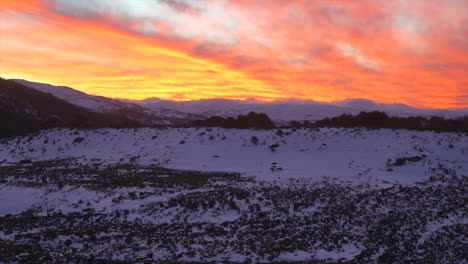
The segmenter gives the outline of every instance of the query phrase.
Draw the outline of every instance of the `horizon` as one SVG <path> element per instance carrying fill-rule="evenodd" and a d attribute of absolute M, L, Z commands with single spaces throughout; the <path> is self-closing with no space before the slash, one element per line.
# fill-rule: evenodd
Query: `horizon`
<path fill-rule="evenodd" d="M 409 107 L 414 109 L 429 110 L 439 110 L 462 111 L 468 110 L 468 106 L 466 107 L 441 108 L 421 107 L 417 107 L 399 102 L 393 102 L 387 103 L 374 101 L 367 98 L 346 98 L 342 100 L 332 101 L 319 101 L 311 99 L 293 98 L 294 97 L 286 98 L 281 98 L 270 100 L 262 100 L 254 97 L 242 99 L 222 98 L 212 98 L 190 99 L 183 99 L 179 100 L 175 99 L 169 99 L 157 97 L 149 97 L 141 99 L 137 99 L 114 97 L 110 97 L 83 92 L 86 94 L 92 96 L 99 96 L 121 101 L 128 101 L 136 103 L 153 99 L 177 103 L 221 100 L 252 104 L 320 104 L 340 107 L 347 106 L 346 103 L 359 101 L 363 101 L 378 105 L 399 105 Z M 17 80 L 40 84 L 50 85 L 56 87 L 65 87 L 76 91 L 80 91 L 72 87 L 57 84 L 43 83 L 30 80 L 11 78 L 12 79 L 5 78 L 3 79 L 16 81 Z M 0 78 L 3 78 L 1 75 Z"/>
<path fill-rule="evenodd" d="M 0 219 L 0 263 L 218 263 L 229 264 L 254 263 L 363 263 L 465 263 L 468 220 L 466 197 L 468 183 L 468 0 L 60 0 L 0 0 Z"/>
<path fill-rule="evenodd" d="M 285 2 L 264 0 L 256 4 L 245 1 L 228 1 L 152 0 L 138 2 L 127 0 L 78 2 L 66 0 L 26 0 L 10 1 L 0 0 L 0 33 L 3 37 L 0 46 L 3 51 L 0 69 L 3 77 L 68 86 L 88 94 L 122 99 L 139 100 L 153 97 L 166 100 L 183 101 L 220 98 L 234 100 L 257 100 L 263 102 L 286 101 L 291 99 L 330 103 L 357 98 L 388 104 L 403 104 L 417 108 L 446 109 L 462 109 L 468 107 L 468 45 L 463 37 L 468 31 L 468 2 L 459 0 L 439 1 L 362 1 L 356 4 L 345 1 L 320 1 L 309 4 L 299 0 Z"/>

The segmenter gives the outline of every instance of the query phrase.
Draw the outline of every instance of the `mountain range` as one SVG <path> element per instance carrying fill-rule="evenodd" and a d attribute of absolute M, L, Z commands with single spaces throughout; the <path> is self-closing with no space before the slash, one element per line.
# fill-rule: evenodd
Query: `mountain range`
<path fill-rule="evenodd" d="M 241 100 L 219 99 L 207 99 L 187 101 L 177 101 L 165 100 L 157 98 L 149 98 L 142 100 L 125 100 L 123 101 L 135 103 L 150 109 L 164 108 L 200 115 L 207 117 L 215 116 L 230 117 L 236 117 L 241 114 L 244 115 L 252 111 L 260 113 L 265 113 L 275 122 L 281 124 L 287 124 L 290 120 L 303 121 L 315 121 L 344 114 L 348 114 L 355 115 L 361 112 L 380 111 L 386 112 L 390 116 L 406 117 L 411 116 L 425 116 L 423 117 L 438 116 L 448 118 L 456 118 L 462 116 L 468 115 L 468 108 L 446 109 L 417 108 L 407 105 L 399 103 L 377 103 L 367 99 L 356 98 L 333 102 L 321 102 L 310 100 L 301 100 L 297 99 L 281 100 L 269 102 L 258 101 L 254 99 Z"/>
<path fill-rule="evenodd" d="M 118 127 L 134 127 L 164 125 L 180 125 L 204 118 L 196 115 L 181 113 L 173 110 L 159 109 L 151 110 L 137 104 L 127 103 L 104 97 L 94 96 L 63 86 L 57 86 L 20 80 L 10 80 L 0 79 L 0 121 L 3 127 L 0 131 L 0 137 L 14 135 L 31 132 L 46 128 L 57 127 L 80 127 L 85 128 Z"/>
<path fill-rule="evenodd" d="M 173 110 L 154 107 L 150 109 L 138 104 L 130 102 L 125 102 L 101 96 L 95 96 L 64 86 L 59 86 L 17 79 L 11 79 L 15 82 L 44 93 L 50 94 L 69 103 L 82 107 L 92 112 L 103 113 L 109 113 L 120 114 L 125 117 L 145 125 L 176 125 L 188 123 L 188 121 L 200 119 L 201 117 L 197 115 L 184 113 Z"/>
<path fill-rule="evenodd" d="M 269 102 L 260 101 L 253 99 L 242 100 L 220 99 L 207 99 L 187 101 L 175 101 L 156 98 L 149 98 L 142 100 L 116 99 L 92 95 L 64 86 L 59 86 L 17 79 L 6 80 L 0 78 L 0 120 L 4 125 L 0 134 L 4 136 L 46 128 L 59 126 L 95 128 L 102 127 L 176 126 L 189 124 L 196 120 L 202 120 L 213 116 L 234 117 L 252 112 L 265 113 L 277 124 L 284 125 L 293 120 L 300 121 L 314 121 L 329 117 L 333 117 L 345 114 L 355 115 L 361 112 L 376 111 L 382 111 L 391 116 L 439 116 L 449 118 L 455 118 L 468 115 L 468 108 L 450 109 L 423 109 L 397 103 L 392 104 L 378 103 L 365 99 L 349 99 L 329 103 L 306 100 L 292 99 Z"/>

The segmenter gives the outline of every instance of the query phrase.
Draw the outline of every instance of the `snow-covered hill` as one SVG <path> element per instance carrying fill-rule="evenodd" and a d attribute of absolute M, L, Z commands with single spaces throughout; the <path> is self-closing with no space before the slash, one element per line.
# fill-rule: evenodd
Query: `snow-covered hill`
<path fill-rule="evenodd" d="M 452 109 L 426 109 L 416 108 L 406 105 L 397 103 L 393 104 L 376 103 L 366 99 L 350 99 L 329 103 L 320 102 L 308 100 L 283 100 L 271 102 L 261 102 L 254 100 L 202 99 L 204 100 L 182 101 L 176 101 L 164 100 L 156 98 L 150 98 L 138 101 L 131 101 L 151 109 L 156 108 L 161 108 L 171 109 L 184 112 L 203 115 L 207 117 L 212 116 L 236 117 L 240 114 L 246 114 L 251 111 L 265 113 L 276 122 L 281 123 L 285 123 L 292 120 L 301 121 L 306 120 L 313 121 L 322 119 L 328 117 L 338 116 L 342 114 L 350 114 L 355 115 L 362 111 L 383 111 L 390 115 L 403 117 L 420 115 L 425 117 L 434 116 L 440 116 L 450 118 L 455 118 L 468 114 L 468 108 Z"/>
<path fill-rule="evenodd" d="M 0 122 L 1 126 L 0 133 L 0 138 L 12 136 L 22 135 L 40 130 L 45 128 L 60 127 L 98 128 L 107 127 L 132 127 L 141 126 L 147 123 L 141 123 L 142 118 L 144 122 L 148 116 L 133 111 L 127 112 L 101 113 L 91 111 L 85 108 L 70 103 L 54 96 L 25 86 L 16 82 L 0 78 Z M 149 117 L 149 121 L 168 121 L 161 118 Z"/>
<path fill-rule="evenodd" d="M 12 80 L 27 87 L 35 89 L 42 92 L 54 95 L 56 97 L 71 103 L 85 108 L 97 112 L 114 112 L 119 110 L 123 108 L 138 108 L 138 106 L 130 103 L 126 103 L 122 102 L 99 96 L 92 96 L 80 91 L 64 86 L 56 86 L 48 84 L 28 81 L 19 79 L 14 79 Z"/>
<path fill-rule="evenodd" d="M 349 129 L 328 129 L 270 130 L 243 130 L 211 128 L 186 128 L 146 129 L 116 129 L 82 130 L 56 129 L 42 132 L 34 136 L 4 140 L 0 145 L 0 159 L 3 165 L 24 160 L 38 161 L 65 158 L 76 158 L 78 163 L 124 163 L 151 164 L 170 168 L 209 171 L 231 171 L 244 173 L 263 179 L 292 178 L 315 178 L 323 176 L 342 177 L 361 181 L 382 180 L 405 183 L 425 179 L 432 169 L 441 164 L 462 174 L 468 175 L 468 135 L 459 133 L 443 133 L 408 131 Z"/>
<path fill-rule="evenodd" d="M 200 119 L 201 117 L 194 114 L 183 113 L 175 110 L 159 108 L 148 109 L 140 105 L 129 102 L 124 102 L 100 96 L 89 95 L 83 92 L 64 86 L 56 86 L 48 84 L 28 81 L 27 80 L 13 79 L 16 82 L 33 89 L 50 94 L 69 103 L 79 106 L 94 112 L 103 113 L 118 113 L 141 123 L 151 125 L 163 125 L 184 124 L 194 120 Z"/>
<path fill-rule="evenodd" d="M 142 100 L 114 99 L 100 96 L 92 96 L 65 86 L 59 86 L 17 79 L 13 79 L 13 81 L 42 92 L 51 94 L 68 102 L 95 112 L 106 113 L 122 113 L 134 120 L 152 125 L 157 124 L 167 125 L 176 124 L 183 124 L 193 121 L 213 116 L 234 117 L 247 114 L 252 111 L 259 113 L 265 113 L 278 124 L 287 124 L 292 120 L 301 121 L 305 120 L 314 121 L 329 117 L 334 117 L 343 114 L 350 114 L 355 115 L 362 111 L 383 111 L 392 116 L 423 116 L 427 117 L 438 116 L 449 118 L 455 118 L 468 115 L 468 108 L 450 109 L 430 109 L 416 108 L 403 104 L 396 103 L 392 104 L 378 103 L 365 99 L 349 99 L 328 103 L 309 100 L 302 100 L 294 99 L 269 102 L 263 102 L 253 99 L 241 100 L 219 99 L 205 99 L 189 101 L 174 101 L 155 98 L 149 98 Z"/>
<path fill-rule="evenodd" d="M 146 128 L 142 129 L 103 129 L 95 130 L 55 129 L 28 136 L 0 140 L 0 263 L 72 263 L 79 260 L 83 263 L 287 263 L 293 261 L 312 263 L 465 263 L 468 220 L 466 201 L 468 170 L 468 135 L 459 133 L 439 133 L 396 130 L 335 129 L 232 130 L 213 128 L 175 128 L 165 129 Z"/>

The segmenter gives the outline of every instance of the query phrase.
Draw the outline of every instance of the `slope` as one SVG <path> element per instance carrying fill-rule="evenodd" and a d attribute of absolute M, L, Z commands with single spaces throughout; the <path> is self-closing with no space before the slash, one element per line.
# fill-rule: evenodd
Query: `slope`
<path fill-rule="evenodd" d="M 462 133 L 438 133 L 427 131 L 413 131 L 384 129 L 378 130 L 331 128 L 311 129 L 282 129 L 282 133 L 272 130 L 262 130 L 207 128 L 143 128 L 141 129 L 107 129 L 88 131 L 63 129 L 46 131 L 33 137 L 13 139 L 0 143 L 0 162 L 4 160 L 3 165 L 24 160 L 40 161 L 62 158 L 74 158 L 80 164 L 102 164 L 123 163 L 150 164 L 177 169 L 212 171 L 229 171 L 240 172 L 261 178 L 276 180 L 283 178 L 314 178 L 329 176 L 360 182 L 379 180 L 405 183 L 426 179 L 433 169 L 438 169 L 439 164 L 462 175 L 468 175 L 468 137 Z"/>
<path fill-rule="evenodd" d="M 0 133 L 0 137 L 8 136 L 35 131 L 46 128 L 67 126 L 87 128 L 108 127 L 130 127 L 141 126 L 141 123 L 134 120 L 111 113 L 98 113 L 92 112 L 84 108 L 71 104 L 52 95 L 41 92 L 12 81 L 0 79 L 0 122 L 2 126 Z"/>
<path fill-rule="evenodd" d="M 124 102 L 100 96 L 95 96 L 64 86 L 55 86 L 53 85 L 16 79 L 11 80 L 25 86 L 54 96 L 72 104 L 78 106 L 88 109 L 90 111 L 100 113 L 111 113 L 117 115 L 124 116 L 130 119 L 146 125 L 177 125 L 189 123 L 191 121 L 201 119 L 199 116 L 192 114 L 188 114 L 173 110 L 169 110 L 157 108 L 151 110 L 140 105 L 128 102 Z"/>

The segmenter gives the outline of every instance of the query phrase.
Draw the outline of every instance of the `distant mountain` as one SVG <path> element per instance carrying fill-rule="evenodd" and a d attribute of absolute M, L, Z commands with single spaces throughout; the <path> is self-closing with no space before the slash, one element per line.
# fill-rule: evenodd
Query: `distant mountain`
<path fill-rule="evenodd" d="M 246 115 L 251 112 L 265 113 L 277 124 L 287 124 L 291 121 L 314 121 L 346 114 L 356 115 L 361 112 L 382 111 L 391 116 L 407 117 L 412 116 L 421 116 L 425 117 L 436 116 L 448 118 L 454 118 L 468 115 L 468 108 L 452 109 L 425 109 L 412 107 L 404 104 L 398 103 L 389 104 L 385 103 L 377 103 L 367 99 L 357 98 L 348 99 L 329 103 L 310 100 L 292 99 L 264 102 L 253 99 L 241 100 L 219 99 L 206 99 L 187 101 L 175 101 L 156 98 L 149 98 L 142 100 L 114 99 L 98 96 L 89 95 L 65 86 L 59 86 L 16 79 L 12 79 L 17 83 L 41 92 L 52 95 L 69 103 L 83 108 L 95 113 L 110 114 L 126 118 L 143 125 L 180 125 L 189 124 L 196 120 L 202 120 L 214 116 L 237 118 L 240 115 Z"/>
<path fill-rule="evenodd" d="M 245 100 L 213 99 L 207 99 L 188 101 L 177 101 L 165 100 L 157 98 L 150 98 L 138 101 L 133 101 L 125 100 L 128 102 L 133 102 L 150 109 L 164 108 L 189 113 L 201 115 L 208 117 L 215 116 L 230 117 L 234 117 L 247 114 L 252 111 L 259 113 L 265 113 L 273 120 L 278 123 L 286 123 L 292 120 L 305 121 L 303 120 L 314 121 L 329 117 L 333 117 L 345 114 L 356 115 L 363 111 L 383 111 L 392 116 L 408 117 L 409 116 L 438 116 L 451 118 L 468 115 L 468 108 L 458 109 L 426 109 L 416 108 L 403 104 L 397 103 L 391 104 L 377 103 L 370 100 L 357 98 L 329 103 L 320 102 L 309 100 L 284 100 L 269 102 L 262 102 L 251 99 Z"/>
<path fill-rule="evenodd" d="M 50 94 L 69 103 L 86 109 L 92 112 L 112 114 L 127 118 L 145 125 L 176 125 L 185 124 L 195 120 L 201 119 L 201 117 L 193 114 L 188 114 L 173 110 L 155 107 L 151 109 L 148 109 L 141 105 L 129 102 L 124 102 L 100 96 L 92 96 L 80 91 L 75 90 L 69 87 L 63 86 L 59 86 L 16 79 L 11 79 L 15 82 L 44 93 Z"/>
<path fill-rule="evenodd" d="M 142 124 L 125 116 L 121 116 L 115 113 L 101 113 L 93 112 L 83 107 L 72 104 L 52 95 L 35 90 L 13 81 L 0 79 L 0 122 L 1 126 L 0 133 L 0 137 L 8 136 L 37 131 L 39 129 L 55 127 L 80 127 L 87 128 L 110 127 L 134 127 L 141 126 Z"/>

